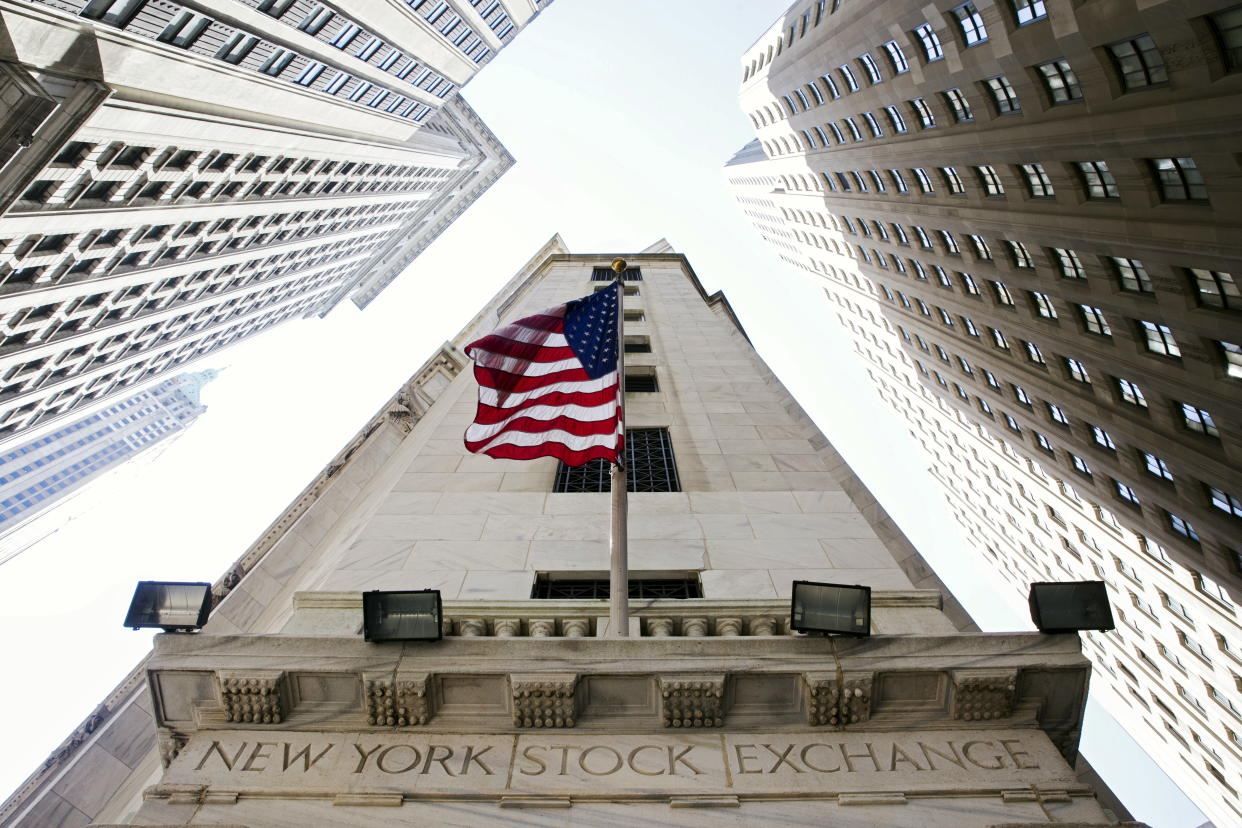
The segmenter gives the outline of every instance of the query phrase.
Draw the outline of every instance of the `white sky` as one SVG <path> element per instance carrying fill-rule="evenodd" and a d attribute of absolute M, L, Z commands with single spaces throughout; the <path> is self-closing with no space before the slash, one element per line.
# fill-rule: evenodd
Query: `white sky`
<path fill-rule="evenodd" d="M 725 187 L 722 164 L 754 134 L 737 105 L 741 53 L 787 8 L 788 0 L 559 0 L 470 84 L 464 95 L 517 158 L 517 164 L 363 313 L 346 303 L 323 320 L 291 322 L 193 367 L 229 367 L 203 394 L 209 411 L 136 479 L 111 481 L 93 511 L 0 569 L 0 629 L 11 679 L 0 684 L 0 731 L 7 737 L 0 761 L 0 797 L 15 788 L 107 694 L 149 648 L 150 633 L 127 631 L 120 626 L 135 582 L 142 579 L 215 581 L 441 342 L 450 338 L 553 233 L 560 232 L 573 252 L 635 252 L 664 236 L 689 259 L 708 291 L 723 289 L 761 354 L 985 630 L 1030 629 L 1023 600 L 968 556 L 937 485 L 928 474 L 902 420 L 883 407 L 839 330 L 823 292 L 806 274 L 782 264 L 750 228 Z M 1099 707 L 1089 706 L 1084 751 L 1134 813 L 1153 827 L 1199 825 L 1203 817 Z"/>

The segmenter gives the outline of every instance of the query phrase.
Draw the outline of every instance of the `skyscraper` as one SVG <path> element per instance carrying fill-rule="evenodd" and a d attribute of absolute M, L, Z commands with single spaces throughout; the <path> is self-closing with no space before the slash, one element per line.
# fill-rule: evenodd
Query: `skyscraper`
<path fill-rule="evenodd" d="M 909 420 L 977 553 L 1023 589 L 1032 579 L 1104 578 L 1123 623 L 1115 634 L 1089 637 L 1109 708 L 1208 814 L 1225 824 L 1242 818 L 1242 700 L 1236 610 L 1242 513 L 1239 292 L 1237 146 L 1242 12 L 1227 3 L 1081 6 L 1016 0 L 1012 3 L 885 4 L 885 28 L 878 30 L 870 7 L 798 2 L 742 56 L 740 101 L 758 134 L 725 168 L 741 207 L 782 259 L 818 278 L 883 397 Z"/>
<path fill-rule="evenodd" d="M 154 652 L 0 810 L 1 826 L 100 822 L 382 825 L 409 819 L 441 824 L 673 822 L 688 825 L 900 821 L 973 825 L 1058 820 L 1107 825 L 1107 814 L 1073 771 L 1088 669 L 1075 636 L 978 632 L 919 555 L 754 351 L 724 296 L 706 292 L 687 259 L 662 241 L 627 259 L 625 326 L 631 621 L 628 639 L 608 631 L 608 476 L 591 465 L 570 469 L 548 459 L 517 463 L 468 454 L 461 437 L 475 415 L 478 388 L 461 346 L 498 327 L 607 285 L 613 254 L 573 254 L 554 236 L 457 335 L 433 354 L 215 586 L 215 609 L 201 634 L 159 636 Z M 870 586 L 870 638 L 804 636 L 791 633 L 790 592 L 795 579 Z M 375 591 L 438 590 L 443 601 L 440 641 L 363 641 L 362 602 Z"/>
<path fill-rule="evenodd" d="M 72 413 L 97 409 L 122 392 L 286 319 L 322 315 L 348 296 L 363 307 L 513 163 L 512 157 L 457 93 L 547 2 L 314 3 L 295 0 L 213 0 L 186 5 L 154 0 L 30 0 L 0 7 L 0 25 L 6 45 L 0 76 L 6 102 L 0 129 L 0 442 L 53 430 Z"/>
<path fill-rule="evenodd" d="M 111 404 L 83 418 L 66 423 L 47 435 L 14 447 L 0 455 L 0 564 L 64 525 L 62 519 L 51 523 L 45 516 L 53 509 L 66 520 L 72 517 L 64 502 L 109 472 L 168 442 L 183 433 L 207 408 L 200 402 L 201 387 L 215 378 L 218 372 L 209 370 L 178 375 Z"/>

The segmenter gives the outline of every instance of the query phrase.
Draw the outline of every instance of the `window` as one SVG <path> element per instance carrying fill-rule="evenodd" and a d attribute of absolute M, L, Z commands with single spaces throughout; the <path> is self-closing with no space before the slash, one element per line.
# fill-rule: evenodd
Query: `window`
<path fill-rule="evenodd" d="M 1070 459 L 1075 470 L 1084 475 L 1089 477 L 1094 476 L 1087 462 L 1076 454 L 1070 453 Z"/>
<path fill-rule="evenodd" d="M 531 592 L 531 599 L 572 600 L 602 600 L 610 597 L 610 580 L 607 576 L 598 578 L 569 576 L 563 577 L 541 573 L 537 577 Z M 630 599 L 685 599 L 702 597 L 700 583 L 697 577 L 688 576 L 673 578 L 629 578 L 628 591 Z"/>
<path fill-rule="evenodd" d="M 1183 420 L 1183 426 L 1190 431 L 1214 437 L 1219 437 L 1219 431 L 1210 413 L 1195 406 L 1185 403 L 1179 403 Z"/>
<path fill-rule="evenodd" d="M 893 182 L 896 191 L 903 194 L 909 192 L 908 186 L 900 170 L 896 169 L 889 169 L 888 172 Z M 886 231 L 882 234 L 886 240 L 889 238 Z"/>
<path fill-rule="evenodd" d="M 1226 70 L 1232 72 L 1242 69 L 1242 6 L 1236 6 L 1208 15 L 1207 19 L 1210 27 L 1215 35 L 1221 51 Z"/>
<path fill-rule="evenodd" d="M 1179 516 L 1173 513 L 1165 511 L 1165 515 L 1170 529 L 1174 532 L 1182 536 L 1189 541 L 1193 543 L 1198 544 L 1200 540 L 1198 535 L 1192 524 Z"/>
<path fill-rule="evenodd" d="M 952 9 L 951 13 L 957 21 L 967 48 L 987 41 L 987 34 L 982 17 L 973 3 L 969 2 Z"/>
<path fill-rule="evenodd" d="M 1048 413 L 1051 420 L 1059 424 L 1066 426 L 1070 424 L 1068 416 L 1061 407 L 1053 403 L 1046 403 Z"/>
<path fill-rule="evenodd" d="M 933 246 L 930 239 L 925 230 L 921 226 L 915 225 L 913 228 L 920 241 L 920 245 L 927 250 L 932 250 Z M 926 278 L 925 275 L 921 278 Z"/>
<path fill-rule="evenodd" d="M 1103 336 L 1111 336 L 1111 330 L 1104 315 L 1103 311 L 1099 308 L 1087 305 L 1079 305 L 1082 321 L 1087 332 Z"/>
<path fill-rule="evenodd" d="M 1135 506 L 1141 506 L 1139 498 L 1132 488 L 1125 484 L 1114 479 L 1113 482 L 1117 495 L 1123 500 Z"/>
<path fill-rule="evenodd" d="M 1017 24 L 1023 26 L 1047 17 L 1045 5 L 1045 0 L 1012 0 Z"/>
<path fill-rule="evenodd" d="M 843 121 L 851 135 L 852 140 L 855 142 L 860 142 L 863 140 L 861 132 L 852 118 L 848 117 L 843 120 Z"/>
<path fill-rule="evenodd" d="M 1052 104 L 1060 104 L 1077 102 L 1083 100 L 1082 90 L 1076 76 L 1066 59 L 1058 59 L 1036 66 Z"/>
<path fill-rule="evenodd" d="M 899 244 L 907 246 L 909 245 L 908 237 L 902 225 L 893 222 L 891 225 L 894 234 Z"/>
<path fill-rule="evenodd" d="M 954 115 L 955 121 L 961 123 L 973 120 L 973 113 L 964 95 L 959 88 L 953 88 L 943 91 L 941 94 L 947 105 L 952 111 Z"/>
<path fill-rule="evenodd" d="M 837 99 L 841 97 L 841 94 L 835 81 L 828 75 L 822 75 L 820 79 L 824 84 L 833 99 Z"/>
<path fill-rule="evenodd" d="M 1005 192 L 1003 185 L 994 168 L 990 165 L 981 165 L 974 168 L 977 174 L 987 196 L 1003 196 Z"/>
<path fill-rule="evenodd" d="M 1173 158 L 1156 158 L 1149 161 L 1161 190 L 1162 198 L 1166 201 L 1207 201 L 1207 192 L 1205 182 L 1193 159 L 1188 157 L 1175 157 Z"/>
<path fill-rule="evenodd" d="M 920 124 L 923 129 L 935 128 L 936 124 L 934 116 L 924 98 L 920 97 L 910 100 L 909 102 L 919 120 Z"/>
<path fill-rule="evenodd" d="M 615 272 L 609 267 L 593 267 L 591 280 L 595 282 L 610 282 L 616 280 Z M 622 275 L 623 281 L 642 281 L 641 268 L 630 267 L 625 269 Z"/>
<path fill-rule="evenodd" d="M 1232 275 L 1226 272 L 1191 268 L 1186 271 L 1196 292 L 1199 304 L 1203 306 L 1223 308 L 1235 310 L 1242 309 L 1242 291 Z"/>
<path fill-rule="evenodd" d="M 848 65 L 843 65 L 837 68 L 848 88 L 852 92 L 858 92 L 859 86 L 851 69 Z"/>
<path fill-rule="evenodd" d="M 1115 378 L 1117 383 L 1118 391 L 1120 399 L 1125 402 L 1136 406 L 1146 408 L 1148 404 L 1143 393 L 1137 384 L 1122 378 Z"/>
<path fill-rule="evenodd" d="M 190 48 L 212 21 L 205 16 L 188 11 L 183 11 L 170 21 L 156 39 L 165 43 L 184 48 Z"/>
<path fill-rule="evenodd" d="M 1035 343 L 1027 341 L 1023 341 L 1023 345 L 1029 361 L 1041 365 L 1046 365 L 1046 361 L 1041 350 Z"/>
<path fill-rule="evenodd" d="M 1087 368 L 1082 362 L 1071 358 L 1064 358 L 1065 366 L 1069 377 L 1074 380 L 1084 384 L 1091 384 L 1090 376 Z"/>
<path fill-rule="evenodd" d="M 1226 376 L 1234 378 L 1242 378 L 1242 346 L 1233 343 L 1217 340 L 1216 344 L 1223 360 Z"/>
<path fill-rule="evenodd" d="M 954 167 L 941 167 L 940 171 L 950 194 L 964 194 L 964 187 L 960 178 Z"/>
<path fill-rule="evenodd" d="M 627 490 L 634 492 L 679 492 L 680 486 L 673 450 L 667 428 L 626 428 L 625 459 L 627 471 Z M 593 460 L 581 466 L 572 467 L 559 463 L 553 491 L 557 493 L 578 492 L 606 492 L 611 490 L 610 464 L 603 460 Z"/>
<path fill-rule="evenodd" d="M 1054 197 L 1054 190 L 1051 181 L 1040 163 L 1020 164 L 1020 169 L 1026 182 L 1030 196 L 1038 198 L 1049 198 Z"/>
<path fill-rule="evenodd" d="M 934 188 L 930 178 L 923 168 L 914 168 L 912 171 L 919 185 L 921 191 L 925 194 L 934 194 Z"/>
<path fill-rule="evenodd" d="M 1232 495 L 1214 487 L 1206 486 L 1207 491 L 1211 505 L 1235 517 L 1242 517 L 1242 502 Z"/>
<path fill-rule="evenodd" d="M 1164 325 L 1143 320 L 1138 320 L 1140 332 L 1144 337 L 1146 349 L 1150 352 L 1172 357 L 1180 357 L 1180 350 L 1170 328 Z"/>
<path fill-rule="evenodd" d="M 924 51 L 927 62 L 930 62 L 938 60 L 944 57 L 943 49 L 940 41 L 930 24 L 925 23 L 914 30 L 914 33 L 918 39 Z"/>
<path fill-rule="evenodd" d="M 1114 440 L 1108 432 L 1096 426 L 1092 425 L 1090 428 L 1095 442 L 1099 445 L 1111 451 L 1116 451 L 1116 446 Z"/>
<path fill-rule="evenodd" d="M 1038 447 L 1042 450 L 1050 454 L 1055 454 L 1055 449 L 1048 439 L 1042 434 L 1036 431 L 1033 431 Z"/>
<path fill-rule="evenodd" d="M 628 354 L 633 353 L 652 353 L 651 342 L 648 337 L 626 337 L 624 344 L 624 353 Z"/>
<path fill-rule="evenodd" d="M 1010 430 L 1016 433 L 1021 434 L 1022 431 L 1020 426 L 1014 418 L 1010 415 L 1008 413 L 1002 412 L 1004 418 L 1007 426 Z"/>
<path fill-rule="evenodd" d="M 878 65 L 872 56 L 867 52 L 857 58 L 858 61 L 864 69 L 871 84 L 873 85 L 882 82 L 882 77 Z"/>
<path fill-rule="evenodd" d="M 949 231 L 943 230 L 938 230 L 947 254 L 952 255 L 960 255 L 960 249 L 954 237 Z"/>
<path fill-rule="evenodd" d="M 1001 75 L 985 80 L 984 84 L 990 93 L 998 115 L 1012 114 L 1019 113 L 1021 109 L 1016 92 L 1005 76 Z"/>
<path fill-rule="evenodd" d="M 1204 594 L 1210 598 L 1231 608 L 1233 607 L 1233 603 L 1224 587 L 1209 577 L 1201 573 L 1195 573 L 1195 579 L 1196 587 Z"/>
<path fill-rule="evenodd" d="M 1144 33 L 1108 46 L 1107 48 L 1121 77 L 1122 85 L 1127 92 L 1146 88 L 1168 82 L 1168 77 L 1165 65 L 1160 53 L 1151 37 Z"/>
<path fill-rule="evenodd" d="M 1122 290 L 1141 293 L 1150 293 L 1154 292 L 1153 284 L 1142 263 L 1138 260 L 1116 257 L 1110 257 L 1115 272 Z"/>
<path fill-rule="evenodd" d="M 970 295 L 978 296 L 980 292 L 978 288 L 977 284 L 971 275 L 967 273 L 958 271 L 957 275 L 965 292 Z"/>
<path fill-rule="evenodd" d="M 1140 455 L 1145 467 L 1146 471 L 1154 476 L 1161 478 L 1165 480 L 1172 481 L 1174 477 L 1163 459 L 1147 452 L 1139 451 Z"/>
<path fill-rule="evenodd" d="M 895 133 L 902 134 L 908 131 L 906 124 L 903 117 L 900 113 L 896 106 L 888 105 L 884 108 Z"/>
<path fill-rule="evenodd" d="M 91 0 L 81 12 L 81 16 L 123 29 L 129 24 L 145 4 L 145 0 Z"/>
<path fill-rule="evenodd" d="M 899 44 L 895 40 L 891 40 L 884 44 L 889 60 L 895 74 L 901 74 L 909 71 L 909 67 L 908 62 Z"/>
<path fill-rule="evenodd" d="M 1072 279 L 1085 279 L 1085 270 L 1079 257 L 1075 251 L 1061 248 L 1051 248 L 1054 259 L 1063 278 Z"/>
<path fill-rule="evenodd" d="M 1034 269 L 1035 266 L 1032 258 L 1028 250 L 1023 243 L 1006 239 L 1006 244 L 1009 250 L 1011 260 L 1015 267 L 1025 269 Z M 1051 318 L 1056 318 L 1054 313 Z"/>
<path fill-rule="evenodd" d="M 259 67 L 259 71 L 265 74 L 275 77 L 279 76 L 292 61 L 295 56 L 294 52 L 282 49 L 276 49 L 263 64 Z"/>
<path fill-rule="evenodd" d="M 870 111 L 868 111 L 861 114 L 867 124 L 871 135 L 876 138 L 883 137 L 883 131 L 874 116 Z"/>
<path fill-rule="evenodd" d="M 1005 350 L 1010 349 L 1006 338 L 1000 330 L 993 328 L 989 328 L 995 347 Z"/>
<path fill-rule="evenodd" d="M 1090 162 L 1078 162 L 1076 166 L 1082 178 L 1089 199 L 1114 199 L 1119 198 L 1119 192 L 1113 175 L 1104 161 L 1092 161 Z"/>
<path fill-rule="evenodd" d="M 625 393 L 651 393 L 659 391 L 657 378 L 654 372 L 647 373 L 627 371 L 625 375 Z"/>
<path fill-rule="evenodd" d="M 1010 307 L 1014 307 L 1015 303 L 1010 292 L 1005 284 L 1000 281 L 989 281 L 998 304 Z"/>

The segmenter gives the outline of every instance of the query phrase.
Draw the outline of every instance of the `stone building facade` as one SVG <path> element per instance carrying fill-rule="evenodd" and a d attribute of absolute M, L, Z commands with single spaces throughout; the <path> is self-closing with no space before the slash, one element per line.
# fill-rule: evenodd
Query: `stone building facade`
<path fill-rule="evenodd" d="M 98 408 L 115 396 L 286 319 L 324 314 L 346 297 L 364 307 L 514 162 L 457 91 L 547 4 L 534 0 L 315 3 L 308 0 L 212 0 L 182 4 L 163 0 L 8 0 L 0 5 L 0 301 L 0 442 L 53 430 L 63 418 Z"/>
<path fill-rule="evenodd" d="M 1242 531 L 1242 422 L 1237 227 L 1242 177 L 1237 169 L 1240 9 L 1225 2 L 1090 5 L 1025 0 L 1011 3 L 889 4 L 886 26 L 877 30 L 867 8 L 833 3 L 797 3 L 742 57 L 740 100 L 758 135 L 725 169 L 740 206 L 781 258 L 818 279 L 883 397 L 908 419 L 976 552 L 1024 592 L 1032 579 L 1101 578 L 1110 583 L 1119 632 L 1088 638 L 1108 708 L 1208 814 L 1225 825 L 1242 818 L 1242 662 L 1236 606 Z"/>
<path fill-rule="evenodd" d="M 627 428 L 666 435 L 629 463 L 650 485 L 629 495 L 632 589 L 666 590 L 632 601 L 630 638 L 607 635 L 608 603 L 568 588 L 606 580 L 609 495 L 561 472 L 556 461 L 499 461 L 466 453 L 461 436 L 474 415 L 477 387 L 461 346 L 500 324 L 590 292 L 615 254 L 571 254 L 555 236 L 457 336 L 429 359 L 215 587 L 216 606 L 201 634 L 159 636 L 154 650 L 79 732 L 0 809 L 0 825 L 150 824 L 382 825 L 414 818 L 452 826 L 500 823 L 607 824 L 637 820 L 693 825 L 750 824 L 770 819 L 796 824 L 1108 824 L 1109 816 L 1073 770 L 1089 668 L 1075 636 L 979 633 L 919 555 L 755 353 L 723 295 L 706 293 L 688 261 L 661 242 L 627 258 L 639 278 L 626 283 Z M 872 586 L 873 624 L 869 639 L 827 639 L 789 633 L 789 593 L 794 578 Z M 365 643 L 360 632 L 363 590 L 438 588 L 445 599 L 442 642 Z"/>

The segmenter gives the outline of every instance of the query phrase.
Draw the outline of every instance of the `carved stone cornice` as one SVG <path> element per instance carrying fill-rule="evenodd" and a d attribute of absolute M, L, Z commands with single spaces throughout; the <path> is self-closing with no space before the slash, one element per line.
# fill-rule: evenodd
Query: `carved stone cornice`
<path fill-rule="evenodd" d="M 677 675 L 663 675 L 658 678 L 660 688 L 663 724 L 666 728 L 719 727 L 724 725 L 726 676 L 694 673 Z"/>
<path fill-rule="evenodd" d="M 368 723 L 375 726 L 403 727 L 425 725 L 433 714 L 434 708 L 431 692 L 430 676 L 426 673 L 407 673 L 363 674 L 363 685 Z"/>
<path fill-rule="evenodd" d="M 287 701 L 288 690 L 285 671 L 279 670 L 247 671 L 243 670 L 222 670 L 217 673 L 217 682 L 225 718 L 229 723 L 262 725 L 281 724 L 288 708 Z"/>
<path fill-rule="evenodd" d="M 814 672 L 803 674 L 806 692 L 807 723 L 814 726 L 840 726 L 863 723 L 870 720 L 874 673 L 850 673 L 839 676 L 834 672 Z M 839 685 L 839 678 L 843 678 L 844 688 Z"/>
<path fill-rule="evenodd" d="M 952 675 L 953 685 L 952 716 L 956 719 L 967 721 L 981 721 L 1010 717 L 1014 711 L 1018 678 L 1016 669 L 999 670 L 977 669 L 955 670 Z"/>

